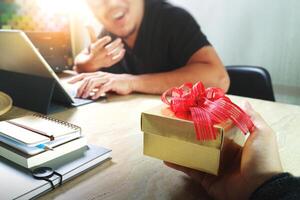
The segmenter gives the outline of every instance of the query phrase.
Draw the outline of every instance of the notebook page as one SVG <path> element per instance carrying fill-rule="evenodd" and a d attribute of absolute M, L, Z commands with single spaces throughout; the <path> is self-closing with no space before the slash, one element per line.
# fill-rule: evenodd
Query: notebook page
<path fill-rule="evenodd" d="M 38 134 L 26 129 L 16 126 L 5 121 L 1 122 L 0 123 L 0 135 L 1 135 L 12 140 L 23 143 L 29 146 L 34 146 L 38 144 L 43 143 L 50 141 L 50 140 L 48 137 Z"/>
<path fill-rule="evenodd" d="M 26 128 L 49 136 L 58 137 L 64 135 L 70 134 L 80 131 L 73 128 L 75 127 L 71 127 L 65 124 L 60 123 L 56 121 L 53 121 L 50 119 L 45 118 L 33 115 L 29 115 L 31 116 L 27 116 L 10 120 L 9 121 L 18 125 L 20 125 Z"/>

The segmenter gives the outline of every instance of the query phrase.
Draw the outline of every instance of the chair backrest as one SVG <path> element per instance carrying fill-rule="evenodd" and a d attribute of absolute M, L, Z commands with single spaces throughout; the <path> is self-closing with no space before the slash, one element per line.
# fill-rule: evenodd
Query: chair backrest
<path fill-rule="evenodd" d="M 232 66 L 226 66 L 231 82 L 228 94 L 230 94 L 248 97 L 266 100 L 275 101 L 274 93 L 273 91 L 271 79 L 269 72 L 265 69 L 261 67 L 253 66 L 243 66 L 236 65 Z"/>

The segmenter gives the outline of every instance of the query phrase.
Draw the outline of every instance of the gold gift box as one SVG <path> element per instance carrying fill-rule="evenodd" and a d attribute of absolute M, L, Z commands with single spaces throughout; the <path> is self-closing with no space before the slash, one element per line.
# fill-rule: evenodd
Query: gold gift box
<path fill-rule="evenodd" d="M 142 113 L 141 118 L 141 128 L 144 133 L 144 155 L 154 157 L 166 161 L 212 174 L 218 175 L 221 157 L 225 147 L 224 143 L 228 141 L 233 142 L 241 146 L 242 146 L 245 140 L 244 134 L 229 121 L 214 126 L 218 132 L 216 140 L 210 141 L 201 141 L 197 140 L 193 122 L 188 120 L 177 118 L 174 114 L 168 107 L 162 105 Z"/>

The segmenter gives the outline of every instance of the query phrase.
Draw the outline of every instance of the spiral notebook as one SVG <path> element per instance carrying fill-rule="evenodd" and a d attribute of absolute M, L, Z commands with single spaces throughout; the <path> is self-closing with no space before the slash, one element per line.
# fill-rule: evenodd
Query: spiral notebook
<path fill-rule="evenodd" d="M 63 138 L 70 140 L 77 138 L 81 136 L 81 130 L 78 126 L 59 120 L 42 115 L 36 114 L 31 115 L 1 122 L 0 123 L 0 135 L 8 138 L 14 141 L 22 143 L 28 146 L 35 146 L 44 143 L 52 141 L 57 141 Z"/>
<path fill-rule="evenodd" d="M 86 139 L 81 134 L 81 130 L 78 126 L 59 120 L 42 115 L 36 114 L 10 120 L 0 122 L 0 156 L 1 156 L 26 168 L 31 168 L 67 154 L 83 147 L 87 145 Z M 43 147 L 40 147 L 41 144 L 48 148 L 50 147 L 52 151 L 47 150 Z"/>
<path fill-rule="evenodd" d="M 28 150 L 38 150 L 35 147 L 41 144 L 46 144 L 51 147 L 55 147 L 56 146 L 67 142 L 75 139 L 81 137 L 81 128 L 75 125 L 59 120 L 42 115 L 35 114 L 27 116 L 10 120 L 0 122 L 0 141 L 1 141 L 24 152 L 30 154 L 34 154 Z M 37 151 L 33 152 L 37 154 Z"/>

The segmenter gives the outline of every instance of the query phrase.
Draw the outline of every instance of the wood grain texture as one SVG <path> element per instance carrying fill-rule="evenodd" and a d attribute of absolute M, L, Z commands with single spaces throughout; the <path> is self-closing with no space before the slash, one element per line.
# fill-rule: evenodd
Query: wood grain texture
<path fill-rule="evenodd" d="M 92 200 L 97 199 L 207 199 L 207 197 L 196 184 L 183 174 L 168 168 L 159 160 L 143 156 L 143 136 L 140 130 L 140 116 L 141 112 L 161 104 L 159 96 L 141 95 L 136 94 L 128 96 L 110 96 L 106 102 L 98 102 L 51 115 L 53 117 L 73 123 L 82 127 L 84 135 L 87 137 L 89 143 L 95 144 L 112 149 L 112 160 L 103 164 L 84 174 L 66 183 L 61 187 L 41 197 L 40 199 L 88 199 Z M 280 150 L 281 159 L 285 170 L 291 172 L 296 175 L 300 176 L 300 151 L 299 147 L 300 139 L 298 135 L 300 120 L 300 107 L 296 106 L 251 99 L 247 99 L 253 106 L 261 114 L 277 133 Z M 14 107 L 13 110 L 0 118 L 2 120 L 31 113 Z M 240 105 L 245 98 L 231 96 L 232 100 Z"/>

